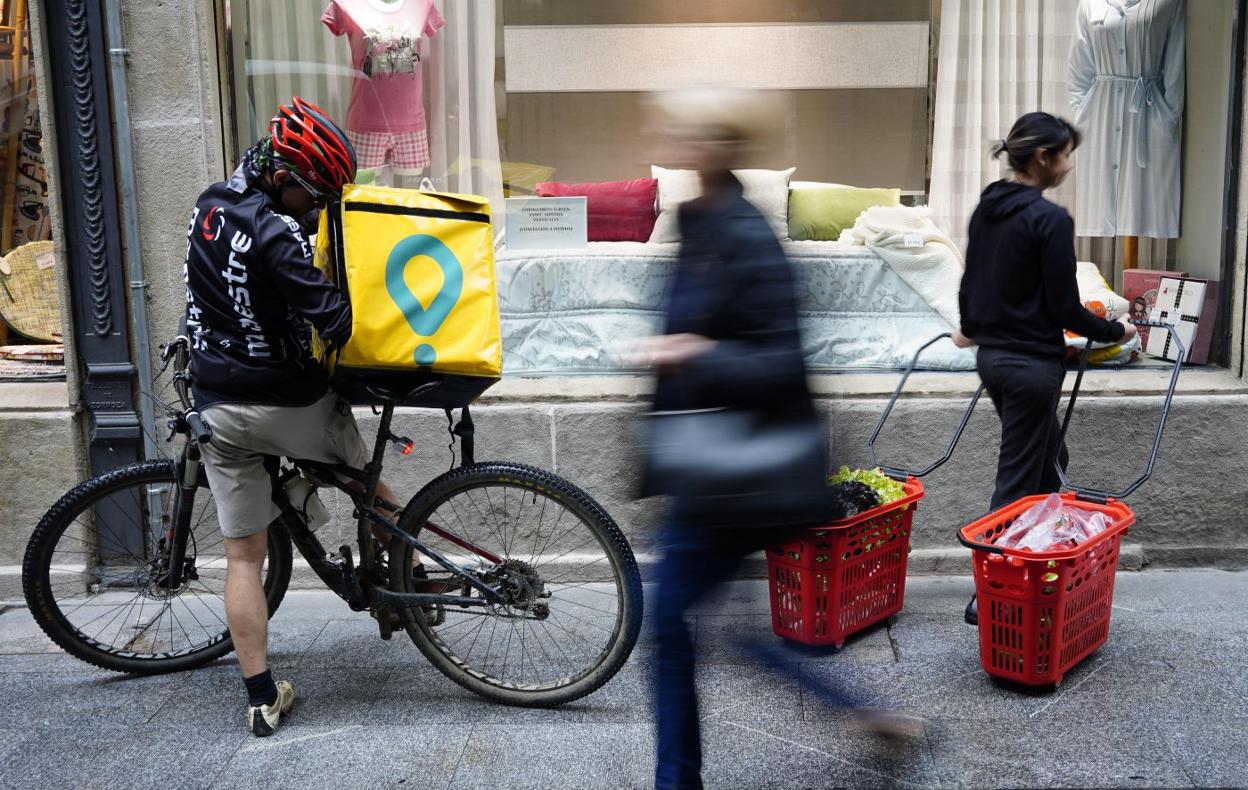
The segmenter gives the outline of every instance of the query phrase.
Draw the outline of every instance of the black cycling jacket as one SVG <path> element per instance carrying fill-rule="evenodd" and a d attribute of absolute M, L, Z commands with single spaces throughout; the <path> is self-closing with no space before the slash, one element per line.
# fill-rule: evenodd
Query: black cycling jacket
<path fill-rule="evenodd" d="M 219 401 L 296 405 L 310 405 L 326 393 L 327 376 L 311 355 L 309 321 L 326 341 L 342 346 L 351 335 L 351 309 L 336 287 L 313 266 L 312 251 L 296 220 L 281 213 L 277 201 L 240 167 L 229 180 L 213 185 L 201 195 L 191 216 L 184 273 L 195 401 L 198 408 Z"/>

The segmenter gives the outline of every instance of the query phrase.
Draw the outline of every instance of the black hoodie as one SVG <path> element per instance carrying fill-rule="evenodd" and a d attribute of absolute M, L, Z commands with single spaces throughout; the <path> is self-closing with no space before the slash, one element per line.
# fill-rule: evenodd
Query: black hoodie
<path fill-rule="evenodd" d="M 981 346 L 1011 350 L 1044 357 L 1062 357 L 1065 353 L 1063 330 L 1070 330 L 1098 342 L 1114 342 L 1124 337 L 1125 325 L 1099 318 L 1084 308 L 1078 295 L 1072 219 L 1064 209 L 1042 198 L 1041 189 L 1002 179 L 986 187 L 970 222 L 966 266 L 958 296 L 963 333 Z"/>

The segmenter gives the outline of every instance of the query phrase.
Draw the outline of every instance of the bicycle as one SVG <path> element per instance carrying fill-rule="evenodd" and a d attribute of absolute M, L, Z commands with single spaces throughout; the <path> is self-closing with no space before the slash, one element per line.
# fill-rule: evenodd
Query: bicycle
<path fill-rule="evenodd" d="M 588 695 L 610 680 L 630 656 L 641 626 L 643 598 L 637 562 L 622 532 L 601 506 L 579 488 L 552 473 L 512 462 L 473 462 L 471 415 L 466 410 L 458 428 L 462 464 L 426 483 L 402 509 L 376 496 L 388 444 L 411 451 L 412 441 L 391 432 L 396 400 L 384 397 L 371 461 L 362 469 L 290 459 L 273 459 L 274 499 L 282 513 L 270 526 L 263 578 L 270 618 L 277 611 L 292 577 L 292 542 L 319 579 L 357 611 L 370 611 L 377 619 L 381 638 L 389 639 L 396 621 L 433 666 L 461 686 L 497 703 L 550 708 Z M 211 438 L 211 429 L 190 401 L 189 343 L 184 332 L 163 348 L 164 371 L 173 362 L 173 384 L 181 407 L 164 404 L 172 438 L 184 438 L 179 457 L 132 464 L 92 478 L 71 489 L 45 514 L 31 536 L 23 561 L 23 587 L 32 615 L 47 635 L 71 655 L 104 669 L 143 675 L 187 670 L 207 664 L 234 649 L 223 616 L 224 556 L 211 493 L 202 467 L 200 446 Z M 298 477 L 345 492 L 353 505 L 360 551 L 358 565 L 349 545 L 327 554 L 301 510 L 287 497 L 285 485 Z M 374 526 L 390 539 L 384 547 L 374 535 Z"/>

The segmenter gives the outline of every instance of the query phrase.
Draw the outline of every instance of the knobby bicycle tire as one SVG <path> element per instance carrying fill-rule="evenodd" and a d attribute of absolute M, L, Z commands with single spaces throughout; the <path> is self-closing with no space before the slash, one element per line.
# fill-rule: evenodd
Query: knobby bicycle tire
<path fill-rule="evenodd" d="M 170 460 L 155 460 L 124 466 L 84 481 L 61 497 L 40 520 L 28 543 L 23 562 L 23 589 L 33 617 L 50 639 L 70 654 L 88 663 L 108 670 L 133 674 L 150 675 L 188 670 L 204 665 L 232 651 L 234 646 L 226 628 L 214 635 L 215 627 L 202 627 L 207 639 L 204 645 L 185 650 L 147 653 L 108 646 L 82 632 L 70 622 L 57 600 L 52 581 L 52 563 L 63 536 L 82 514 L 115 494 L 156 484 L 176 485 L 175 465 Z M 280 605 L 290 580 L 292 561 L 290 538 L 279 528 L 270 528 L 268 536 L 268 568 L 264 583 L 270 618 Z M 166 598 L 171 602 L 190 587 L 185 586 Z M 188 552 L 194 552 L 195 533 L 188 543 Z M 134 587 L 140 585 L 139 571 L 135 571 Z M 80 572 L 89 578 L 88 568 Z"/>
<path fill-rule="evenodd" d="M 420 539 L 432 541 L 431 533 L 422 534 L 423 525 L 435 516 L 445 520 L 447 511 L 461 512 L 446 505 L 460 499 L 466 509 L 474 491 L 478 492 L 474 506 L 497 510 L 500 503 L 488 495 L 492 488 L 501 492 L 504 517 L 510 507 L 517 508 L 512 520 L 526 523 L 536 542 L 546 541 L 540 550 L 530 551 L 528 565 L 514 542 L 506 560 L 525 570 L 527 580 L 543 575 L 540 557 L 564 548 L 550 545 L 556 537 L 572 535 L 571 530 L 561 534 L 558 520 L 543 537 L 543 519 L 549 526 L 548 504 L 552 503 L 577 517 L 609 561 L 610 577 L 600 584 L 576 580 L 590 574 L 585 569 L 601 560 L 589 561 L 581 570 L 561 571 L 567 580 L 560 583 L 558 575 L 545 580 L 543 589 L 549 594 L 545 620 L 513 615 L 520 607 L 511 607 L 509 616 L 482 614 L 481 610 L 446 606 L 402 610 L 401 615 L 410 638 L 431 663 L 454 682 L 479 695 L 502 704 L 527 707 L 554 707 L 584 697 L 608 682 L 626 662 L 638 638 L 642 622 L 643 594 L 639 570 L 632 550 L 618 526 L 598 503 L 570 482 L 542 469 L 508 462 L 484 462 L 453 470 L 428 483 L 406 506 L 398 525 Z M 528 658 L 535 673 L 542 670 L 534 657 L 540 648 L 553 667 L 562 659 L 575 668 L 567 652 L 553 640 L 577 630 L 595 637 L 611 628 L 611 636 L 584 669 L 544 683 L 521 683 L 485 672 L 468 647 L 468 658 L 459 654 L 443 636 L 459 625 L 443 625 L 458 615 L 471 627 L 471 617 L 482 618 L 474 647 L 490 617 L 518 632 L 522 651 L 526 632 L 534 649 Z M 405 591 L 428 591 L 429 583 L 402 571 L 412 564 L 413 547 L 397 538 L 390 545 L 390 589 Z M 598 599 L 592 599 L 597 606 L 576 602 L 594 594 L 610 598 L 612 585 L 618 594 L 617 612 L 606 611 Z M 582 621 L 582 615 L 602 610 L 597 623 Z M 441 526 L 462 537 L 469 536 L 458 531 L 445 523 Z M 526 503 L 531 499 L 527 522 L 522 517 Z M 434 579 L 440 569 L 426 561 Z M 516 489 L 510 504 L 506 489 Z M 507 636 L 507 651 L 511 653 L 512 635 Z M 506 547 L 508 541 L 499 533 L 499 543 Z M 542 498 L 541 515 L 537 516 L 538 498 Z M 524 658 L 518 658 L 520 671 L 524 671 Z M 472 594 L 466 587 L 455 594 Z M 528 605 L 541 605 L 543 601 L 533 600 Z"/>

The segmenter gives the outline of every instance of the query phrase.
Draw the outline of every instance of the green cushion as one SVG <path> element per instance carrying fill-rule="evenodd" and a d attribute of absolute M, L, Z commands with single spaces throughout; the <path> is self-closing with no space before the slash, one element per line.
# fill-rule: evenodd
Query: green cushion
<path fill-rule="evenodd" d="M 900 206 L 900 189 L 837 186 L 819 188 L 789 189 L 789 236 L 793 240 L 837 240 L 844 229 L 852 227 L 860 214 L 865 210 L 874 206 Z"/>

